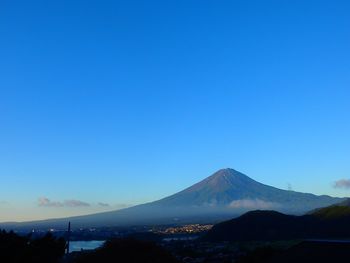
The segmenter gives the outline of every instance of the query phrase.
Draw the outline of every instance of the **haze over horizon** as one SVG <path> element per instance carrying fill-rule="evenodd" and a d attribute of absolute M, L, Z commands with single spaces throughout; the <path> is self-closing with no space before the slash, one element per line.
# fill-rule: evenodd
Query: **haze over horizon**
<path fill-rule="evenodd" d="M 1 55 L 0 102 L 0 177 L 1 181 L 0 202 L 0 221 L 19 221 L 78 215 L 118 209 L 159 199 L 179 191 L 201 180 L 222 168 L 233 168 L 260 182 L 283 189 L 342 197 L 350 194 L 350 103 L 350 28 L 349 3 L 345 1 L 295 1 L 291 2 L 269 1 L 224 1 L 219 4 L 211 1 L 180 1 L 171 2 L 157 1 L 106 1 L 102 2 L 68 1 L 51 2 L 41 1 L 5 1 L 0 4 Z"/>

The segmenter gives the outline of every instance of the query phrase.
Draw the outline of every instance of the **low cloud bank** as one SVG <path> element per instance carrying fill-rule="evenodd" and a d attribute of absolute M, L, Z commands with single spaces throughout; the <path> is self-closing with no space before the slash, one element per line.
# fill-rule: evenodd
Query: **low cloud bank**
<path fill-rule="evenodd" d="M 230 208 L 243 209 L 261 209 L 265 210 L 270 209 L 275 209 L 279 207 L 280 205 L 279 203 L 266 201 L 258 199 L 242 199 L 240 200 L 236 200 L 230 203 L 229 206 Z"/>

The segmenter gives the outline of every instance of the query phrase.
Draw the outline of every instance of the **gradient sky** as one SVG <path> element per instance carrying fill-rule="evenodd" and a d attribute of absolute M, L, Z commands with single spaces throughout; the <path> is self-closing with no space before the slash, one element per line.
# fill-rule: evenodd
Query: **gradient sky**
<path fill-rule="evenodd" d="M 350 196 L 345 180 L 342 188 L 333 188 L 335 180 L 350 178 L 350 1 L 248 1 L 194 1 L 190 0 L 156 1 L 5 1 L 0 3 L 0 221 L 36 219 L 89 213 L 114 209 L 158 199 L 178 191 L 202 179 L 221 168 L 232 167 L 261 182 L 285 189 L 290 185 L 293 190 L 338 196 Z"/>

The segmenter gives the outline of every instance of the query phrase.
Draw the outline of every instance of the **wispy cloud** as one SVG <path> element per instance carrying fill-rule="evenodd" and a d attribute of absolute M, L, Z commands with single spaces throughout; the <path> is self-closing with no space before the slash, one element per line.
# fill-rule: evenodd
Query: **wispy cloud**
<path fill-rule="evenodd" d="M 71 207 L 86 207 L 91 206 L 90 204 L 79 200 L 67 200 L 63 202 L 64 206 Z"/>
<path fill-rule="evenodd" d="M 42 207 L 63 207 L 63 203 L 55 201 L 52 201 L 46 197 L 41 197 L 39 198 L 38 199 L 38 205 Z"/>
<path fill-rule="evenodd" d="M 38 206 L 43 207 L 61 208 L 62 207 L 74 208 L 83 207 L 101 208 L 108 209 L 117 209 L 115 210 L 126 208 L 132 206 L 131 204 L 118 203 L 116 204 L 111 204 L 104 202 L 100 202 L 92 204 L 90 203 L 79 200 L 74 199 L 64 200 L 62 201 L 52 200 L 47 197 L 42 197 L 38 198 Z"/>
<path fill-rule="evenodd" d="M 104 207 L 108 207 L 111 206 L 107 203 L 100 202 L 99 201 L 98 206 Z"/>
<path fill-rule="evenodd" d="M 333 186 L 335 188 L 350 189 L 350 179 L 341 179 L 337 181 L 336 181 Z"/>
<path fill-rule="evenodd" d="M 46 197 L 40 197 L 38 200 L 38 205 L 42 207 L 86 207 L 90 206 L 90 204 L 79 200 L 74 200 L 74 199 L 62 201 L 53 201 Z"/>
<path fill-rule="evenodd" d="M 229 206 L 230 208 L 249 209 L 274 209 L 279 207 L 279 204 L 275 202 L 270 202 L 258 199 L 243 199 L 239 200 L 236 200 L 230 203 Z"/>

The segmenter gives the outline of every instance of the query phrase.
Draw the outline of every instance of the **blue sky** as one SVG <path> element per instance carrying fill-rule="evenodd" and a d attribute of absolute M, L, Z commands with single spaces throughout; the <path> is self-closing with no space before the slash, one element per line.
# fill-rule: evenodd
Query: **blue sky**
<path fill-rule="evenodd" d="M 178 1 L 0 1 L 0 158 L 1 162 L 0 221 L 34 219 L 81 214 L 109 210 L 154 200 L 176 192 L 200 180 L 221 168 L 230 167 L 240 171 L 261 182 L 285 189 L 290 183 L 292 190 L 348 197 L 350 190 L 332 187 L 336 180 L 350 178 L 350 73 L 350 3 L 346 1 Z"/>

